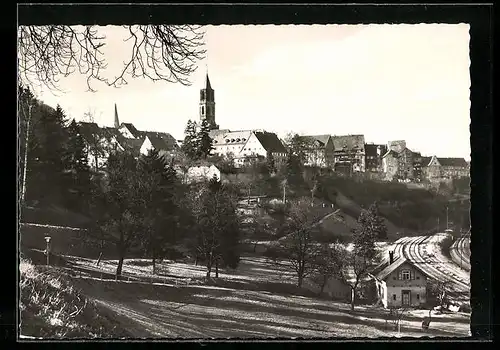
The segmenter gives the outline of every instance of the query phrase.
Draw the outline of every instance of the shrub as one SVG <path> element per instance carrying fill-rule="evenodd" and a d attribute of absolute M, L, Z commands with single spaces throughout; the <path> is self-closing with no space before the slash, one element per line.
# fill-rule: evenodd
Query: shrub
<path fill-rule="evenodd" d="M 19 267 L 20 271 L 20 288 L 21 334 L 30 336 L 48 338 L 65 338 L 130 337 L 129 333 L 107 318 L 101 316 L 97 306 L 73 287 L 69 278 L 56 270 L 50 270 L 42 271 L 27 260 L 21 259 Z"/>

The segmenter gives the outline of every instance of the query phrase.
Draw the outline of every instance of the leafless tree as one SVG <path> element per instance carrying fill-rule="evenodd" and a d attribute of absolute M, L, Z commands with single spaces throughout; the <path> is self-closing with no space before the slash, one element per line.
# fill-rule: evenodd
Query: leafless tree
<path fill-rule="evenodd" d="M 400 332 L 401 321 L 407 310 L 407 308 L 405 307 L 397 308 L 399 307 L 391 307 L 388 311 L 388 312 L 386 316 L 386 325 L 390 322 L 392 325 L 393 330 Z"/>
<path fill-rule="evenodd" d="M 196 62 L 204 57 L 203 41 L 204 33 L 200 26 L 184 25 L 124 25 L 122 30 L 129 35 L 126 41 L 131 43 L 130 56 L 125 59 L 124 64 L 118 75 L 112 78 L 105 76 L 107 61 L 102 50 L 106 43 L 106 38 L 95 25 L 83 26 L 47 25 L 43 26 L 20 26 L 18 30 L 18 57 L 19 75 L 24 84 L 33 87 L 34 85 L 45 86 L 52 90 L 59 90 L 58 83 L 61 77 L 66 77 L 76 72 L 87 77 L 88 90 L 93 91 L 92 82 L 97 81 L 116 87 L 127 84 L 129 78 L 143 77 L 155 81 L 163 81 L 190 85 L 189 76 L 197 69 Z"/>
<path fill-rule="evenodd" d="M 335 270 L 337 276 L 340 280 L 351 288 L 351 310 L 354 310 L 356 299 L 356 295 L 359 288 L 360 284 L 364 277 L 366 277 L 372 265 L 371 261 L 358 249 L 353 249 L 353 251 L 349 251 L 344 247 L 340 245 L 337 245 L 334 255 L 336 258 L 336 262 L 337 266 Z"/>
<path fill-rule="evenodd" d="M 316 272 L 318 267 L 317 263 L 319 258 L 322 253 L 321 246 L 317 242 L 314 235 L 318 223 L 321 219 L 321 213 L 311 206 L 311 200 L 307 198 L 292 202 L 287 214 L 288 218 L 286 230 L 290 233 L 280 239 L 278 245 L 274 248 L 275 260 L 277 263 L 281 260 L 287 261 L 290 265 L 279 264 L 280 267 L 287 266 L 294 272 L 297 277 L 297 285 L 301 288 L 304 278 Z"/>

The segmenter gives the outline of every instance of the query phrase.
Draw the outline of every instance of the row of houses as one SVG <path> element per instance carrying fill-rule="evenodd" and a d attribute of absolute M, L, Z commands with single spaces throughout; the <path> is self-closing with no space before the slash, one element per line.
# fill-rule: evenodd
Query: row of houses
<path fill-rule="evenodd" d="M 349 175 L 356 173 L 371 173 L 380 179 L 418 182 L 426 179 L 430 181 L 439 181 L 445 178 L 463 177 L 469 175 L 469 164 L 462 158 L 443 158 L 435 156 L 426 157 L 408 148 L 404 140 L 391 141 L 386 144 L 366 143 L 364 135 L 305 135 L 299 136 L 305 156 L 305 165 L 331 169 L 338 173 Z M 275 133 L 259 130 L 239 130 L 219 129 L 215 119 L 215 94 L 207 73 L 205 86 L 200 92 L 199 120 L 207 121 L 211 128 L 210 135 L 213 146 L 212 154 L 232 157 L 236 167 L 241 167 L 249 157 L 258 157 L 265 158 L 271 154 L 278 161 L 286 156 L 287 151 L 283 143 Z M 114 127 L 100 127 L 94 123 L 80 123 L 81 132 L 88 146 L 89 152 L 89 164 L 97 168 L 102 167 L 111 150 L 128 150 L 135 154 L 146 154 L 151 149 L 155 149 L 162 155 L 170 154 L 178 150 L 181 142 L 168 133 L 148 131 L 139 131 L 132 123 L 119 123 L 116 105 Z"/>
<path fill-rule="evenodd" d="M 464 177 L 469 175 L 469 163 L 463 158 L 448 158 L 433 156 L 423 156 L 418 152 L 413 151 L 408 148 L 404 140 L 391 141 L 386 144 L 365 143 L 364 135 L 345 135 L 341 136 L 331 135 L 306 135 L 301 137 L 306 150 L 306 165 L 326 168 L 330 168 L 339 173 L 350 174 L 358 172 L 378 173 L 382 179 L 389 181 L 395 180 L 408 181 L 421 181 L 425 179 L 433 181 L 458 177 Z"/>

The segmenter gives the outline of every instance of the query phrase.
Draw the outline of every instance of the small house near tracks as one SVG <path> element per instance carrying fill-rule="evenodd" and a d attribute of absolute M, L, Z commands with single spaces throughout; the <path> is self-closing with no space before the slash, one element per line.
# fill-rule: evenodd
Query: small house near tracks
<path fill-rule="evenodd" d="M 380 300 L 385 308 L 398 307 L 418 307 L 426 303 L 427 283 L 428 277 L 424 271 L 412 262 L 401 257 L 394 260 L 392 251 L 390 255 L 389 263 L 377 271 L 372 272 L 371 276 L 375 281 L 378 300 Z"/>

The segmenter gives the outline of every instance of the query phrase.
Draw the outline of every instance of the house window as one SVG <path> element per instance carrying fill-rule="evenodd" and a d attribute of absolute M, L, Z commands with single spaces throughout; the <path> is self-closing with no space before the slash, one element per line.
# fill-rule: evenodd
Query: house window
<path fill-rule="evenodd" d="M 416 295 L 417 300 L 420 300 L 420 296 L 421 295 L 417 294 Z"/>
<path fill-rule="evenodd" d="M 205 111 L 204 106 L 201 106 L 201 114 L 204 115 L 205 113 Z"/>
<path fill-rule="evenodd" d="M 420 276 L 416 276 L 416 279 L 419 280 L 420 278 Z"/>
<path fill-rule="evenodd" d="M 395 302 L 396 298 L 396 294 L 393 294 L 393 299 Z"/>
<path fill-rule="evenodd" d="M 402 279 L 405 280 L 410 280 L 411 276 L 410 278 L 410 271 L 408 270 L 403 270 L 401 273 Z"/>
<path fill-rule="evenodd" d="M 393 280 L 396 280 L 396 276 L 393 276 Z"/>

